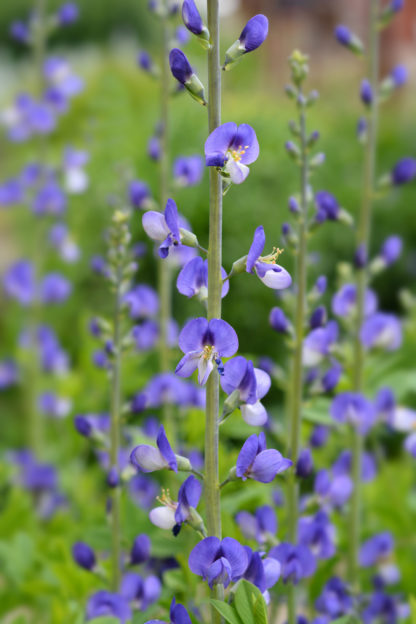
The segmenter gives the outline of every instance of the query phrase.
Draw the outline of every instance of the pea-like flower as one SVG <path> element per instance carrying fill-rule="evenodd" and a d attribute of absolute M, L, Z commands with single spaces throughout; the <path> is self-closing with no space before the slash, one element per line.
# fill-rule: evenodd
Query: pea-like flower
<path fill-rule="evenodd" d="M 334 420 L 341 423 L 349 423 L 361 434 L 366 434 L 374 423 L 376 417 L 376 413 L 373 404 L 360 393 L 344 392 L 337 395 L 332 402 L 330 410 L 331 415 Z"/>
<path fill-rule="evenodd" d="M 277 522 L 276 513 L 273 507 L 265 505 L 256 509 L 255 514 L 253 515 L 246 511 L 237 512 L 235 519 L 243 534 L 246 538 L 255 540 L 260 544 L 266 543 L 270 537 L 275 537 L 277 530 Z"/>
<path fill-rule="evenodd" d="M 81 567 L 89 571 L 93 570 L 96 564 L 96 559 L 95 554 L 93 550 L 89 545 L 84 542 L 77 542 L 73 544 L 72 551 L 72 555 L 75 562 Z"/>
<path fill-rule="evenodd" d="M 335 527 L 332 525 L 326 512 L 320 509 L 314 516 L 304 516 L 300 518 L 298 525 L 298 540 L 301 545 L 308 546 L 314 555 L 319 559 L 327 559 L 333 556 L 335 552 L 335 546 L 334 542 L 335 536 Z"/>
<path fill-rule="evenodd" d="M 335 32 L 335 36 L 338 42 L 349 49 L 353 52 L 357 54 L 362 54 L 364 50 L 363 44 L 359 38 L 346 26 L 341 24 L 336 27 Z"/>
<path fill-rule="evenodd" d="M 366 318 L 362 326 L 360 333 L 360 337 L 363 344 L 367 349 L 376 348 L 384 349 L 388 351 L 393 351 L 398 349 L 402 342 L 402 327 L 398 318 L 394 314 L 376 313 Z"/>
<path fill-rule="evenodd" d="M 345 284 L 334 296 L 332 300 L 332 310 L 335 315 L 342 317 L 347 317 L 352 315 L 356 310 L 357 291 L 355 284 Z M 368 316 L 372 314 L 376 311 L 378 304 L 377 297 L 373 290 L 367 288 L 364 299 L 364 315 Z"/>
<path fill-rule="evenodd" d="M 173 199 L 168 199 L 166 205 L 164 214 L 159 212 L 150 210 L 143 214 L 142 221 L 143 227 L 147 235 L 153 240 L 158 241 L 162 241 L 158 253 L 161 258 L 166 258 L 171 247 L 179 245 L 181 241 L 181 237 L 179 225 L 179 218 L 176 204 Z"/>
<path fill-rule="evenodd" d="M 294 545 L 284 542 L 270 550 L 269 557 L 275 558 L 281 565 L 283 583 L 292 582 L 296 585 L 302 578 L 311 576 L 316 571 L 316 562 L 315 558 L 309 549 L 303 545 Z"/>
<path fill-rule="evenodd" d="M 147 624 L 192 624 L 190 617 L 185 607 L 181 604 L 177 604 L 175 598 L 173 598 L 170 607 L 169 618 L 170 616 L 170 623 L 160 620 L 156 620 L 152 619 L 144 623 Z"/>
<path fill-rule="evenodd" d="M 248 360 L 241 356 L 238 356 L 228 361 L 224 367 L 224 373 L 221 377 L 221 384 L 222 388 L 229 396 L 226 402 L 230 402 L 230 414 L 235 407 L 239 407 L 244 421 L 253 426 L 261 426 L 265 424 L 267 420 L 267 412 L 260 400 L 266 395 L 270 388 L 271 384 L 270 376 L 263 370 L 254 367 L 252 361 Z"/>
<path fill-rule="evenodd" d="M 247 177 L 249 173 L 248 165 L 256 161 L 259 154 L 259 144 L 254 129 L 246 123 L 239 126 L 233 122 L 227 122 L 218 127 L 210 134 L 205 143 L 205 150 L 206 166 L 214 166 L 220 168 L 225 176 L 230 178 L 231 182 L 235 184 L 241 184 Z"/>
<path fill-rule="evenodd" d="M 319 327 L 311 331 L 304 339 L 302 357 L 303 365 L 307 367 L 312 367 L 317 365 L 322 362 L 323 359 L 329 356 L 338 338 L 338 323 L 335 321 L 329 321 L 325 327 Z"/>
<path fill-rule="evenodd" d="M 144 472 L 151 472 L 167 468 L 176 472 L 178 471 L 178 464 L 176 456 L 171 447 L 165 433 L 164 427 L 161 425 L 159 429 L 156 441 L 157 448 L 152 446 L 143 444 L 135 447 L 131 453 L 130 459 L 132 464 Z"/>
<path fill-rule="evenodd" d="M 272 482 L 276 475 L 286 470 L 292 465 L 292 461 L 282 456 L 280 452 L 274 449 L 266 449 L 266 438 L 263 431 L 257 436 L 255 433 L 248 438 L 241 449 L 237 459 L 235 473 L 236 477 L 245 480 L 248 478 L 264 483 Z"/>
<path fill-rule="evenodd" d="M 264 284 L 270 288 L 277 290 L 283 289 L 288 287 L 292 284 L 292 279 L 289 273 L 282 267 L 275 262 L 281 252 L 279 249 L 275 249 L 272 253 L 266 256 L 261 256 L 265 245 L 265 235 L 263 226 L 258 226 L 255 231 L 252 244 L 247 256 L 246 267 L 246 272 L 251 273 L 255 273 Z"/>
<path fill-rule="evenodd" d="M 178 81 L 181 84 L 185 87 L 193 98 L 202 105 L 206 105 L 204 86 L 199 79 L 193 70 L 185 54 L 179 48 L 175 48 L 170 51 L 169 57 L 169 61 L 172 74 Z"/>
<path fill-rule="evenodd" d="M 227 70 L 245 54 L 258 48 L 264 41 L 267 37 L 268 33 L 268 18 L 260 13 L 250 19 L 245 26 L 239 37 L 229 49 L 227 50 L 223 67 L 223 70 Z"/>
<path fill-rule="evenodd" d="M 406 157 L 398 161 L 395 165 L 391 173 L 391 180 L 394 185 L 398 186 L 410 182 L 416 178 L 416 158 Z"/>
<path fill-rule="evenodd" d="M 132 546 L 130 553 L 130 565 L 138 565 L 145 562 L 149 560 L 150 556 L 151 545 L 150 538 L 145 534 L 139 534 L 135 539 Z"/>
<path fill-rule="evenodd" d="M 112 593 L 104 590 L 100 590 L 91 596 L 87 604 L 86 615 L 87 620 L 92 620 L 104 616 L 108 616 L 116 618 L 122 624 L 126 624 L 132 618 L 132 612 L 130 607 L 126 598 L 116 593 Z"/>
<path fill-rule="evenodd" d="M 209 43 L 210 35 L 208 30 L 204 23 L 196 6 L 194 0 L 184 0 L 182 7 L 182 18 L 185 25 L 188 30 L 195 35 L 200 39 L 202 43 Z"/>
<path fill-rule="evenodd" d="M 259 552 L 253 552 L 249 546 L 244 546 L 248 559 L 248 565 L 244 574 L 244 578 L 255 585 L 261 591 L 265 598 L 266 602 L 270 599 L 267 590 L 274 586 L 279 579 L 281 571 L 281 564 L 275 559 L 270 557 L 262 558 Z"/>
<path fill-rule="evenodd" d="M 247 568 L 248 562 L 247 554 L 243 546 L 236 540 L 227 536 L 221 541 L 219 538 L 211 536 L 204 539 L 197 544 L 190 553 L 188 564 L 192 572 L 206 580 L 211 588 L 216 584 L 221 584 L 227 587 L 230 582 L 234 582 L 240 579 L 243 575 Z"/>
<path fill-rule="evenodd" d="M 133 207 L 145 210 L 151 205 L 151 194 L 148 185 L 140 180 L 132 180 L 129 185 L 128 190 L 128 195 L 130 203 Z"/>
<path fill-rule="evenodd" d="M 180 293 L 187 297 L 197 296 L 202 301 L 206 300 L 208 295 L 208 260 L 204 260 L 198 256 L 191 260 L 183 267 L 178 276 L 177 281 L 177 288 Z M 229 280 L 223 282 L 222 289 L 222 298 L 229 292 Z M 221 275 L 224 280 L 227 276 L 225 269 L 221 267 Z"/>
<path fill-rule="evenodd" d="M 176 159 L 173 165 L 173 173 L 176 184 L 182 187 L 188 187 L 197 185 L 201 180 L 203 173 L 203 161 L 200 155 L 194 155 L 192 156 L 181 156 Z"/>
<path fill-rule="evenodd" d="M 335 618 L 339 618 L 352 610 L 353 606 L 353 601 L 349 589 L 339 577 L 331 577 L 324 587 L 320 595 L 315 602 L 315 606 L 318 612 L 328 615 L 331 619 Z"/>
<path fill-rule="evenodd" d="M 178 364 L 175 373 L 182 377 L 189 377 L 198 368 L 198 380 L 201 386 L 205 384 L 214 367 L 214 362 L 221 370 L 221 358 L 233 356 L 238 348 L 238 338 L 236 332 L 228 323 L 221 319 L 213 319 L 209 321 L 203 317 L 189 321 L 182 330 L 179 336 L 179 347 L 185 355 Z"/>

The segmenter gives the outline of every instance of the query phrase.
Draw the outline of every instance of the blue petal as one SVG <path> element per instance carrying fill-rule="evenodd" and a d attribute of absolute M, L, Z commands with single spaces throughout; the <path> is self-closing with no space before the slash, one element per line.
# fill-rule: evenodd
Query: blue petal
<path fill-rule="evenodd" d="M 168 463 L 170 469 L 176 472 L 178 470 L 176 457 L 174 453 L 166 436 L 165 431 L 163 425 L 161 425 L 158 434 L 156 442 L 160 452 L 165 459 Z"/>
<path fill-rule="evenodd" d="M 238 348 L 238 338 L 234 329 L 225 321 L 221 319 L 211 319 L 209 322 L 209 331 L 212 337 L 212 343 L 220 357 L 230 357 L 235 354 Z"/>
<path fill-rule="evenodd" d="M 205 148 L 206 166 L 216 166 L 223 167 L 227 159 L 227 152 L 237 133 L 237 125 L 233 122 L 227 122 L 217 128 L 210 134 L 205 143 Z"/>
<path fill-rule="evenodd" d="M 256 161 L 259 155 L 259 145 L 255 131 L 249 124 L 241 124 L 238 129 L 230 149 L 241 150 L 241 163 L 248 165 Z"/>
<path fill-rule="evenodd" d="M 254 461 L 256 457 L 258 449 L 258 437 L 255 433 L 246 440 L 241 449 L 237 459 L 236 466 L 236 476 L 244 479 L 247 472 Z"/>
<path fill-rule="evenodd" d="M 212 536 L 204 539 L 197 544 L 190 553 L 188 563 L 190 568 L 193 573 L 206 578 L 207 569 L 216 558 L 220 550 L 221 543 L 219 538 Z"/>
<path fill-rule="evenodd" d="M 176 204 L 173 199 L 169 198 L 167 201 L 164 214 L 165 216 L 166 223 L 175 240 L 179 243 L 180 241 L 180 236 L 178 218 L 178 212 Z"/>
<path fill-rule="evenodd" d="M 248 272 L 252 272 L 255 264 L 258 259 L 261 255 L 263 251 L 265 244 L 265 235 L 263 226 L 258 226 L 255 231 L 250 249 L 247 257 L 246 270 Z"/>

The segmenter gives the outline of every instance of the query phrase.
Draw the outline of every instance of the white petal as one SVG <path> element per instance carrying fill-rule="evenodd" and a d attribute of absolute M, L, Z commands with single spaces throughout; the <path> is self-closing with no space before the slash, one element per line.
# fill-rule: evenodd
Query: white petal
<path fill-rule="evenodd" d="M 224 168 L 225 172 L 226 172 L 230 175 L 231 181 L 235 184 L 241 184 L 247 177 L 249 173 L 249 168 L 245 165 L 241 163 L 236 161 L 231 157 L 230 157 L 227 162 Z"/>
<path fill-rule="evenodd" d="M 256 380 L 257 387 L 256 394 L 258 399 L 262 399 L 266 395 L 269 390 L 271 386 L 271 379 L 268 373 L 263 370 L 258 368 L 254 368 L 254 372 Z"/>
<path fill-rule="evenodd" d="M 410 431 L 416 427 L 416 412 L 408 408 L 399 406 L 395 408 L 391 422 L 391 426 L 398 431 L 406 432 Z"/>
<path fill-rule="evenodd" d="M 323 355 L 319 351 L 311 349 L 304 345 L 302 357 L 302 362 L 304 366 L 308 367 L 312 367 L 317 365 L 323 360 Z"/>
<path fill-rule="evenodd" d="M 165 468 L 167 465 L 167 463 L 157 448 L 147 445 L 139 445 L 134 454 L 134 458 L 141 469 L 147 472 L 151 472 Z"/>
<path fill-rule="evenodd" d="M 267 411 L 259 400 L 254 404 L 243 404 L 240 408 L 243 419 L 246 423 L 252 426 L 261 426 L 265 424 L 267 420 Z"/>
<path fill-rule="evenodd" d="M 198 380 L 200 385 L 204 385 L 208 378 L 214 367 L 212 357 L 207 358 L 201 357 L 198 364 Z"/>
<path fill-rule="evenodd" d="M 152 509 L 149 513 L 149 518 L 152 523 L 156 526 L 160 528 L 169 530 L 173 528 L 176 524 L 175 515 L 175 511 L 169 507 L 162 506 Z"/>
<path fill-rule="evenodd" d="M 68 193 L 76 194 L 80 194 L 86 191 L 88 187 L 89 183 L 89 177 L 83 169 L 74 167 L 67 170 L 65 176 L 65 187 Z"/>
<path fill-rule="evenodd" d="M 281 271 L 275 271 L 271 270 L 266 272 L 264 276 L 258 278 L 268 287 L 277 290 L 287 288 L 291 283 L 291 278 L 289 274 L 286 270 L 282 268 Z"/>
<path fill-rule="evenodd" d="M 144 213 L 142 217 L 142 221 L 143 227 L 146 233 L 151 239 L 159 241 L 163 241 L 169 233 L 169 229 L 166 223 L 165 218 L 163 214 L 155 211 L 149 211 Z"/>

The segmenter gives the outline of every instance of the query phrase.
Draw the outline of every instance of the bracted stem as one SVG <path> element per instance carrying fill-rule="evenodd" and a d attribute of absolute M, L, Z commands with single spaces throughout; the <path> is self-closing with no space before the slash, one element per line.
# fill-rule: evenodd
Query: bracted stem
<path fill-rule="evenodd" d="M 161 18 L 162 30 L 162 45 L 160 91 L 161 112 L 160 137 L 161 144 L 159 189 L 160 211 L 163 212 L 168 198 L 169 188 L 169 98 L 169 79 L 170 75 L 169 60 L 169 30 L 167 17 L 164 11 Z M 160 311 L 159 364 L 160 372 L 164 373 L 170 371 L 170 351 L 168 339 L 169 324 L 171 316 L 171 281 L 170 266 L 166 260 L 158 259 L 158 288 Z M 173 444 L 175 443 L 176 435 L 171 404 L 163 406 L 163 418 L 167 433 Z"/>
<path fill-rule="evenodd" d="M 371 0 L 370 11 L 370 22 L 368 72 L 374 96 L 369 115 L 367 142 L 365 147 L 362 206 L 360 214 L 357 235 L 357 249 L 362 246 L 367 253 L 370 241 L 372 205 L 375 182 L 378 115 L 379 45 L 379 35 L 377 24 L 379 13 L 379 0 Z M 354 484 L 354 488 L 352 496 L 349 523 L 349 545 L 348 574 L 350 582 L 358 589 L 359 585 L 358 576 L 358 557 L 361 529 L 361 474 L 363 439 L 361 434 L 353 428 L 351 432 L 352 442 L 352 477 Z M 362 392 L 364 388 L 364 350 L 360 338 L 360 330 L 364 317 L 365 294 L 368 282 L 367 267 L 357 269 L 357 300 L 356 323 L 354 341 L 354 369 L 353 386 L 355 392 Z"/>
<path fill-rule="evenodd" d="M 221 538 L 221 519 L 219 473 L 219 376 L 217 372 L 213 371 L 208 379 L 206 393 L 205 459 L 205 503 L 208 535 Z M 222 184 L 221 177 L 214 167 L 210 167 L 209 174 L 209 237 L 208 260 L 208 319 L 221 318 L 221 299 L 222 281 L 221 274 L 222 252 Z M 208 108 L 209 134 L 220 125 L 221 113 L 221 78 L 219 41 L 219 0 L 207 0 L 208 26 L 211 37 L 211 47 L 208 51 Z M 223 600 L 223 585 L 214 585 L 214 596 Z M 220 615 L 212 608 L 212 624 L 222 621 Z"/>
<path fill-rule="evenodd" d="M 298 509 L 299 499 L 298 484 L 296 480 L 295 469 L 299 454 L 301 424 L 302 418 L 303 383 L 302 359 L 306 306 L 307 270 L 307 210 L 308 206 L 307 191 L 309 173 L 308 168 L 307 143 L 305 107 L 301 101 L 299 118 L 301 157 L 300 172 L 301 196 L 298 234 L 299 240 L 296 259 L 297 290 L 295 308 L 295 344 L 292 363 L 292 380 L 289 403 L 290 415 L 289 448 L 293 467 L 289 477 L 288 490 L 288 537 L 290 542 L 296 543 L 297 539 Z M 288 588 L 288 598 L 289 624 L 296 624 L 296 598 L 295 587 L 292 583 Z"/>
<path fill-rule="evenodd" d="M 110 442 L 110 468 L 117 470 L 117 477 L 119 473 L 120 428 L 121 402 L 121 337 L 121 295 L 122 267 L 118 265 L 116 274 L 115 293 L 115 303 L 113 325 L 113 345 L 114 353 L 112 369 L 111 386 L 111 419 Z M 111 502 L 111 550 L 112 570 L 111 585 L 114 592 L 118 592 L 120 581 L 120 564 L 121 550 L 120 519 L 121 493 L 119 483 L 113 490 Z"/>

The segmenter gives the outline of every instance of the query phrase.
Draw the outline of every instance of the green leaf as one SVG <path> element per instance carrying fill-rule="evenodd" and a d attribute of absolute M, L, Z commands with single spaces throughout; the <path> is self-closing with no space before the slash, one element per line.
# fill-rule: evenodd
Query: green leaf
<path fill-rule="evenodd" d="M 414 596 L 410 596 L 409 598 L 411 614 L 411 622 L 412 624 L 416 624 L 416 597 Z"/>
<path fill-rule="evenodd" d="M 103 616 L 105 617 L 94 618 L 94 620 L 95 624 L 119 624 L 119 620 L 120 619 L 109 616 Z"/>
<path fill-rule="evenodd" d="M 362 622 L 361 621 L 357 616 L 353 615 L 347 615 L 333 621 L 332 624 L 359 624 Z"/>
<path fill-rule="evenodd" d="M 215 599 L 211 599 L 211 603 L 214 607 L 226 621 L 230 624 L 242 624 L 241 620 L 238 615 L 234 608 L 227 603 Z"/>
<path fill-rule="evenodd" d="M 242 621 L 246 624 L 258 624 L 258 622 L 265 623 L 267 624 L 267 612 L 263 597 L 259 589 L 251 583 L 246 580 L 239 581 L 239 584 L 235 596 L 235 607 Z M 261 617 L 266 619 L 259 620 L 256 618 L 257 613 L 261 613 Z"/>

